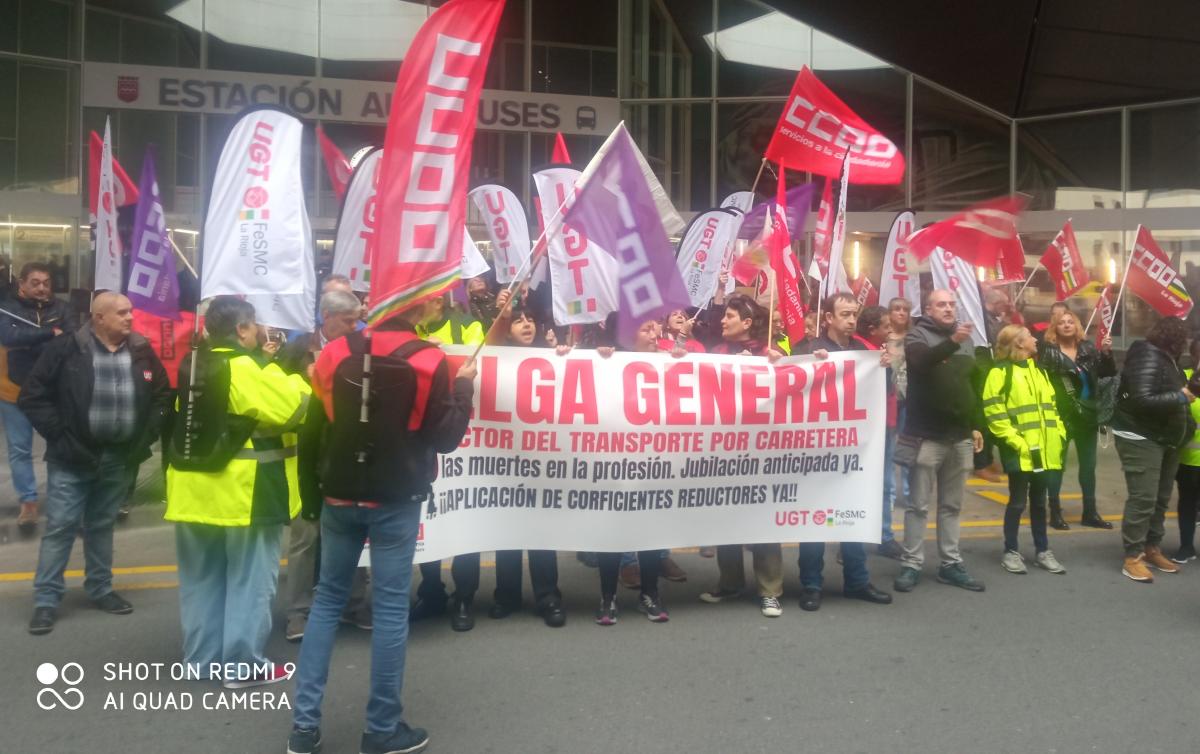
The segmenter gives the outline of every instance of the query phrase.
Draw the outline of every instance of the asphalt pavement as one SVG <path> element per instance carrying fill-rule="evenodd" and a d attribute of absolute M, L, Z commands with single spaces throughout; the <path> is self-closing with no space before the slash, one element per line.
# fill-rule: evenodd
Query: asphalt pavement
<path fill-rule="evenodd" d="M 560 554 L 560 580 L 570 618 L 564 629 L 547 629 L 530 611 L 495 622 L 486 616 L 493 580 L 487 554 L 474 631 L 456 635 L 443 620 L 413 625 L 404 694 L 407 720 L 430 730 L 430 752 L 1059 752 L 1200 752 L 1200 692 L 1196 691 L 1193 651 L 1200 636 L 1200 563 L 1144 586 L 1120 576 L 1120 530 L 1051 532 L 1051 546 L 1069 573 L 1010 575 L 999 566 L 1003 485 L 971 484 L 962 544 L 968 568 L 988 586 L 980 595 L 936 583 L 930 563 L 918 588 L 885 607 L 841 599 L 841 572 L 828 548 L 824 607 L 816 614 L 800 611 L 795 545 L 785 549 L 784 616 L 761 618 L 754 600 L 712 606 L 696 598 L 716 581 L 716 564 L 693 550 L 674 553 L 690 578 L 662 587 L 671 622 L 653 625 L 633 610 L 635 593 L 622 589 L 620 623 L 605 629 L 590 622 L 598 595 L 598 576 L 568 553 Z M 144 470 L 131 517 L 117 530 L 116 586 L 136 607 L 129 616 L 109 616 L 90 607 L 74 571 L 56 630 L 42 638 L 27 634 L 37 542 L 0 530 L 0 652 L 5 681 L 0 691 L 0 754 L 284 752 L 290 710 L 266 708 L 291 702 L 292 682 L 261 688 L 258 696 L 224 691 L 215 683 L 170 678 L 181 657 L 173 534 L 161 520 L 161 488 L 151 467 Z M 370 634 L 345 626 L 339 635 L 324 710 L 325 753 L 356 752 L 367 695 Z M 1101 512 L 1118 518 L 1125 488 L 1112 449 L 1102 452 Z M 299 647 L 282 640 L 282 613 L 278 606 L 270 653 L 281 662 L 294 661 Z M 900 564 L 871 555 L 872 582 L 888 591 Z M 1025 525 L 1021 547 L 1032 560 L 1032 545 Z M 1078 520 L 1078 497 L 1068 503 L 1069 520 Z M 1175 520 L 1169 519 L 1167 543 L 1176 545 Z M 71 568 L 83 563 L 78 547 Z"/>

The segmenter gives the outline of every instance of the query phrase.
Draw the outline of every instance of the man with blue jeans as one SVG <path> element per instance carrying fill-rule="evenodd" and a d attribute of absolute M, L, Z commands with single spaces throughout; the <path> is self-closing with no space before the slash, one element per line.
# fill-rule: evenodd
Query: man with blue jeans
<path fill-rule="evenodd" d="M 0 302 L 0 376 L 0 417 L 3 421 L 7 442 L 7 450 L 13 484 L 20 504 L 18 526 L 22 533 L 31 534 L 36 526 L 38 515 L 37 483 L 32 462 L 33 425 L 17 405 L 20 388 L 47 344 L 58 334 L 75 331 L 74 319 L 67 304 L 53 297 L 51 268 L 44 263 L 32 262 L 22 267 L 16 295 Z"/>
<path fill-rule="evenodd" d="M 150 456 L 150 446 L 157 438 L 170 393 L 166 372 L 147 340 L 132 331 L 132 306 L 126 297 L 105 291 L 93 300 L 91 323 L 72 335 L 56 339 L 46 348 L 23 385 L 19 404 L 34 426 L 47 439 L 48 493 L 46 506 L 47 526 L 42 540 L 34 585 L 35 609 L 28 631 L 36 635 L 49 633 L 55 624 L 57 608 L 65 592 L 64 574 L 78 529 L 82 531 L 86 566 L 85 589 L 98 608 L 113 614 L 129 614 L 134 608 L 112 590 L 113 529 L 118 507 L 128 492 L 139 463 Z"/>
<path fill-rule="evenodd" d="M 812 341 L 813 354 L 820 358 L 827 358 L 830 352 L 868 350 L 866 342 L 855 338 L 859 308 L 858 300 L 850 294 L 839 293 L 828 296 L 823 305 L 825 334 Z M 891 604 L 892 595 L 877 589 L 869 581 L 864 544 L 857 542 L 842 542 L 840 548 L 843 570 L 843 595 L 849 598 L 858 599 L 874 604 Z M 801 610 L 813 611 L 820 609 L 822 600 L 824 543 L 806 542 L 799 545 L 799 559 L 800 577 L 803 590 L 800 603 Z M 881 353 L 881 364 L 886 367 L 890 364 L 887 351 Z"/>
<path fill-rule="evenodd" d="M 320 510 L 322 547 L 320 575 L 299 655 L 292 730 L 287 745 L 288 754 L 314 754 L 321 749 L 321 709 L 337 627 L 364 544 L 369 538 L 374 610 L 369 702 L 359 750 L 360 754 L 392 754 L 421 751 L 428 743 L 428 733 L 403 721 L 401 699 L 409 614 L 409 591 L 422 507 L 430 498 L 437 471 L 437 454 L 455 451 L 467 430 L 472 404 L 475 363 L 465 363 L 454 378 L 443 352 L 417 336 L 415 328 L 429 324 L 437 315 L 437 306 L 423 302 L 362 333 L 352 333 L 325 345 L 312 371 L 313 393 L 321 401 L 310 409 L 305 434 L 322 438 L 315 471 L 325 500 Z M 367 352 L 371 353 L 371 384 L 392 386 L 369 395 L 367 424 L 361 423 L 363 364 Z"/>

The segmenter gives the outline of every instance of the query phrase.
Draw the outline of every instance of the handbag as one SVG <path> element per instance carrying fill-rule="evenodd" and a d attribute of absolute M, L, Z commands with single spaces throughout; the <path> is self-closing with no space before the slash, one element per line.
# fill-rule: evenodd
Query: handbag
<path fill-rule="evenodd" d="M 905 468 L 911 468 L 916 465 L 917 459 L 923 442 L 923 438 L 902 434 L 897 436 L 895 448 L 893 452 L 892 460 L 895 464 Z"/>

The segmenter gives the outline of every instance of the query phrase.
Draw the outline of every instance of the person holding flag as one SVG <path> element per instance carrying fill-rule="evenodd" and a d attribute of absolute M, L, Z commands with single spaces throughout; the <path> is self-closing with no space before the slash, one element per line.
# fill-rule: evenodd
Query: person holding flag
<path fill-rule="evenodd" d="M 1067 435 L 1062 457 L 1065 463 L 1068 447 L 1074 442 L 1079 463 L 1078 476 L 1083 498 L 1082 526 L 1111 530 L 1112 525 L 1099 516 L 1096 500 L 1096 473 L 1099 424 L 1097 406 L 1100 379 L 1115 376 L 1117 372 L 1110 337 L 1103 340 L 1099 349 L 1085 338 L 1079 318 L 1068 309 L 1059 314 L 1051 323 L 1040 346 L 1039 365 L 1047 372 L 1054 387 L 1056 410 L 1066 427 Z M 1069 528 L 1062 515 L 1061 494 L 1062 473 L 1050 478 L 1049 490 L 1050 526 L 1061 531 Z"/>

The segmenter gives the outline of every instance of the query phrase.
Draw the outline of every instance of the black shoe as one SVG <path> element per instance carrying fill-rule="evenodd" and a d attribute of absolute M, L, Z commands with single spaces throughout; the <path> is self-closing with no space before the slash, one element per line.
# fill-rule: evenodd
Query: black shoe
<path fill-rule="evenodd" d="M 844 591 L 843 594 L 845 598 L 857 599 L 871 603 L 884 605 L 892 603 L 893 599 L 892 595 L 876 588 L 869 583 L 862 587 L 852 590 Z"/>
<path fill-rule="evenodd" d="M 288 739 L 287 754 L 319 754 L 322 743 L 321 735 L 319 729 L 308 730 L 294 727 Z"/>
<path fill-rule="evenodd" d="M 470 631 L 475 626 L 475 620 L 471 612 L 471 601 L 455 599 L 450 621 L 451 629 L 457 632 L 463 632 Z"/>
<path fill-rule="evenodd" d="M 439 601 L 433 601 L 420 598 L 411 606 L 409 613 L 409 619 L 411 623 L 433 617 L 444 615 L 447 609 L 447 601 L 443 599 Z"/>
<path fill-rule="evenodd" d="M 812 612 L 820 609 L 822 601 L 822 594 L 821 589 L 805 588 L 802 593 L 799 603 L 800 609 Z"/>
<path fill-rule="evenodd" d="M 1091 514 L 1085 514 L 1080 522 L 1082 526 L 1109 530 L 1113 529 L 1112 523 L 1105 520 L 1097 514 L 1093 513 Z"/>
<path fill-rule="evenodd" d="M 28 627 L 29 633 L 36 635 L 43 635 L 52 631 L 56 618 L 56 609 L 52 607 L 36 607 Z"/>
<path fill-rule="evenodd" d="M 1058 510 L 1051 513 L 1049 524 L 1050 527 L 1056 530 L 1064 531 L 1070 529 L 1069 525 L 1062 516 L 1061 510 Z"/>
<path fill-rule="evenodd" d="M 95 606 L 108 613 L 116 615 L 125 615 L 133 612 L 133 605 L 121 597 L 115 592 L 109 592 L 109 593 L 94 601 Z"/>
<path fill-rule="evenodd" d="M 877 553 L 882 556 L 896 560 L 901 560 L 904 553 L 902 545 L 896 540 L 892 539 L 877 546 Z"/>
<path fill-rule="evenodd" d="M 513 605 L 501 602 L 495 602 L 489 609 L 488 614 L 491 619 L 498 620 L 503 619 L 520 610 L 520 605 Z"/>
<path fill-rule="evenodd" d="M 565 625 L 567 618 L 566 612 L 559 600 L 555 599 L 549 601 L 538 607 L 537 612 L 543 619 L 547 626 L 557 628 Z"/>
<path fill-rule="evenodd" d="M 360 754 L 407 754 L 420 751 L 426 747 L 429 741 L 429 737 L 426 731 L 420 728 L 413 728 L 402 722 L 392 735 L 363 733 L 360 745 Z"/>
<path fill-rule="evenodd" d="M 1197 559 L 1197 553 L 1193 547 L 1181 547 L 1171 558 L 1172 561 L 1179 564 L 1184 564 Z"/>

